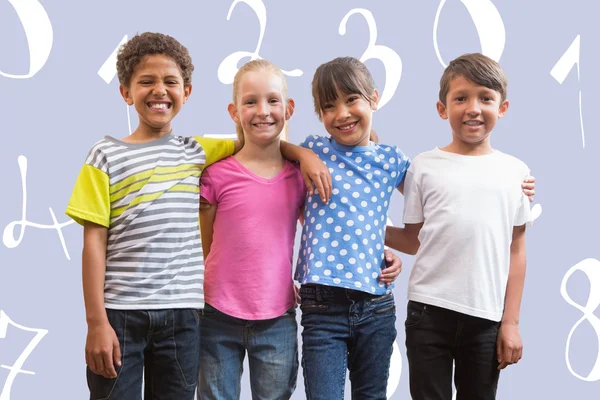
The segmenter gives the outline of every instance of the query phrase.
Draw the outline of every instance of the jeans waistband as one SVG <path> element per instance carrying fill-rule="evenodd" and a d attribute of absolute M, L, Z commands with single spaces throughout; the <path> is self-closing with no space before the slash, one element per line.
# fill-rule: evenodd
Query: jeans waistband
<path fill-rule="evenodd" d="M 300 293 L 301 298 L 311 298 L 320 301 L 328 300 L 331 301 L 340 301 L 344 302 L 353 301 L 370 300 L 381 297 L 382 295 L 373 295 L 373 294 L 362 291 L 337 287 L 333 287 L 324 285 L 312 284 L 306 284 L 301 286 Z"/>

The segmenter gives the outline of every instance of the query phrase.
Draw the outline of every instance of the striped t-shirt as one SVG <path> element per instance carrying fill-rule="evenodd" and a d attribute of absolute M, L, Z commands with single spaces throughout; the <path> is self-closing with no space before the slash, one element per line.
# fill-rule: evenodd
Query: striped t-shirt
<path fill-rule="evenodd" d="M 131 144 L 107 136 L 93 146 L 78 177 L 66 213 L 78 223 L 92 222 L 108 228 L 104 293 L 105 307 L 111 309 L 139 309 L 200 308 L 204 306 L 203 288 L 204 270 L 199 225 L 199 178 L 203 168 L 233 153 L 234 141 L 195 137 L 179 137 L 170 133 L 162 138 L 145 143 Z"/>

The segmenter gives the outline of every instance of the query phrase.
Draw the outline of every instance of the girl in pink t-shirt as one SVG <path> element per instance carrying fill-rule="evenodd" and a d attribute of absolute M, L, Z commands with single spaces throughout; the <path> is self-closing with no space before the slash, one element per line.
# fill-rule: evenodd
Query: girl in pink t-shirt
<path fill-rule="evenodd" d="M 292 278 L 293 247 L 297 222 L 304 204 L 306 189 L 298 166 L 284 159 L 280 150 L 281 135 L 294 110 L 294 101 L 287 96 L 287 84 L 281 70 L 267 60 L 254 60 L 244 65 L 235 76 L 233 87 L 233 101 L 228 107 L 231 118 L 236 122 L 238 137 L 245 144 L 238 153 L 215 164 L 203 172 L 201 194 L 207 205 L 201 209 L 201 224 L 205 264 L 205 307 L 201 321 L 201 347 L 198 398 L 239 398 L 243 359 L 248 352 L 252 397 L 288 399 L 295 388 L 298 366 L 298 356 L 295 290 Z"/>

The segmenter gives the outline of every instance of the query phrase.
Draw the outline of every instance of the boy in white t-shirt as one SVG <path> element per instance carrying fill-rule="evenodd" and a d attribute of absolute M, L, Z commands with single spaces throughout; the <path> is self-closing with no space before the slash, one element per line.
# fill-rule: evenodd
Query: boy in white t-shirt
<path fill-rule="evenodd" d="M 509 105 L 506 96 L 506 78 L 499 64 L 482 54 L 466 54 L 452 61 L 443 73 L 437 107 L 440 117 L 449 121 L 452 132 L 452 142 L 444 148 L 436 148 L 415 157 L 406 175 L 405 188 L 404 229 L 387 228 L 386 243 L 390 247 L 417 255 L 409 279 L 407 317 L 405 325 L 411 396 L 414 400 L 451 399 L 453 362 L 455 366 L 454 382 L 457 388 L 457 399 L 495 399 L 500 370 L 522 358 L 522 344 L 518 326 L 520 306 L 525 274 L 525 226 L 530 218 L 529 202 L 520 185 L 530 172 L 524 162 L 491 148 L 490 135 L 498 118 L 504 117 Z"/>

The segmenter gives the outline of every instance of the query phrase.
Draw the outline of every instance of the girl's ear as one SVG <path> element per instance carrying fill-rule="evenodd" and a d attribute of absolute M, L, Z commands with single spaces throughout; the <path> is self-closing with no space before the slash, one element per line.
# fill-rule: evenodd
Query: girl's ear
<path fill-rule="evenodd" d="M 288 120 L 290 119 L 294 112 L 295 108 L 295 103 L 293 99 L 291 98 L 290 97 L 287 101 L 285 116 L 285 119 Z"/>
<path fill-rule="evenodd" d="M 378 109 L 379 94 L 377 89 L 374 89 L 373 94 L 371 98 L 372 99 L 371 106 L 372 110 L 374 111 Z"/>
<path fill-rule="evenodd" d="M 240 123 L 240 120 L 238 115 L 237 108 L 234 103 L 230 103 L 227 108 L 231 118 L 236 124 Z"/>

